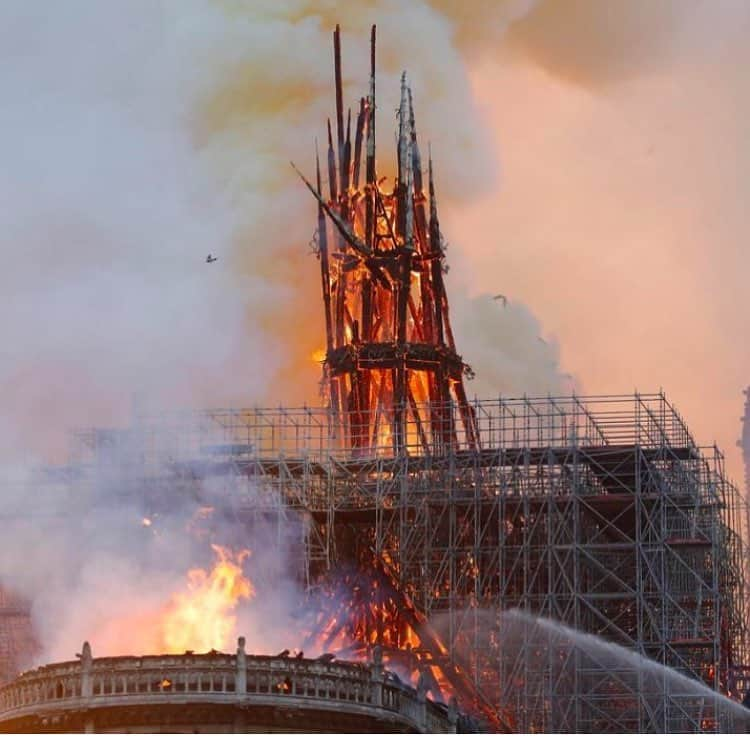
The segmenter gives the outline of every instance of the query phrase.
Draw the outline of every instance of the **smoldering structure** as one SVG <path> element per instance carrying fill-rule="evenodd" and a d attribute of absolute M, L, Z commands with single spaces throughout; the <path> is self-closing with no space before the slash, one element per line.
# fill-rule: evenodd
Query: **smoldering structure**
<path fill-rule="evenodd" d="M 334 35 L 336 127 L 328 126 L 327 166 L 304 180 L 318 207 L 316 242 L 326 326 L 323 379 L 326 402 L 322 408 L 218 409 L 188 414 L 137 414 L 130 428 L 80 433 L 74 461 L 56 480 L 80 488 L 116 463 L 119 474 L 130 477 L 121 497 L 153 514 L 169 512 L 170 503 L 205 498 L 209 481 L 217 512 L 228 515 L 240 530 L 264 523 L 270 545 L 305 593 L 298 637 L 305 654 L 326 653 L 371 663 L 376 651 L 393 673 L 416 683 L 437 704 L 456 703 L 488 730 L 568 732 L 727 731 L 738 729 L 722 695 L 740 698 L 746 686 L 747 643 L 742 505 L 717 448 L 701 448 L 664 394 L 519 398 L 469 402 L 463 380 L 472 373 L 458 352 L 452 332 L 444 278 L 446 248 L 440 233 L 436 181 L 430 156 L 425 167 L 418 141 L 413 95 L 404 75 L 397 119 L 397 175 L 391 183 L 377 171 L 375 128 L 375 28 L 370 47 L 370 87 L 352 113 L 344 114 L 340 36 Z M 601 659 L 523 618 L 510 639 L 501 613 L 516 609 L 607 639 L 716 691 L 716 699 L 684 689 L 684 681 L 648 679 L 633 664 Z"/>

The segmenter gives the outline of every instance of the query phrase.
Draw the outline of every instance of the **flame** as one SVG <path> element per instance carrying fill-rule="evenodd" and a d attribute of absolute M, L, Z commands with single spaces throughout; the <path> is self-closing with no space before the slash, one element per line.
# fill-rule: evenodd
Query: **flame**
<path fill-rule="evenodd" d="M 171 653 L 182 653 L 189 649 L 196 651 L 223 650 L 228 648 L 236 625 L 236 616 L 234 612 L 241 599 L 251 599 L 255 593 L 252 583 L 243 573 L 242 564 L 251 554 L 249 550 L 243 550 L 237 553 L 217 545 L 211 545 L 218 559 L 210 572 L 198 568 L 188 571 L 187 591 L 175 593 L 161 616 L 160 628 L 165 650 Z"/>
<path fill-rule="evenodd" d="M 380 601 L 372 601 L 369 596 L 383 586 L 381 581 L 372 580 L 364 595 L 362 588 L 356 586 L 351 598 L 346 601 L 338 616 L 323 617 L 306 646 L 315 651 L 336 653 L 347 659 L 372 660 L 372 646 L 379 645 L 383 648 L 382 656 L 385 666 L 414 687 L 423 673 L 427 680 L 427 694 L 430 699 L 446 702 L 456 695 L 456 690 L 450 679 L 452 672 L 447 673 L 445 658 L 447 650 L 438 637 L 430 630 L 427 643 L 405 618 L 403 603 L 387 591 L 375 597 Z"/>
<path fill-rule="evenodd" d="M 325 349 L 317 348 L 311 353 L 310 357 L 311 361 L 317 364 L 321 364 L 325 361 L 326 357 L 326 353 Z"/>
<path fill-rule="evenodd" d="M 464 711 L 481 716 L 492 726 L 503 731 L 514 728 L 514 719 L 509 709 L 491 702 L 475 683 L 472 673 L 458 660 L 450 657 L 447 646 L 411 601 L 410 597 L 396 586 L 388 570 L 393 562 L 384 555 L 382 563 L 373 568 L 339 574 L 323 588 L 317 611 L 304 644 L 305 651 L 331 652 L 345 659 L 372 661 L 374 646 L 380 646 L 384 666 L 414 688 L 421 680 L 428 698 L 445 704 L 455 698 Z"/>

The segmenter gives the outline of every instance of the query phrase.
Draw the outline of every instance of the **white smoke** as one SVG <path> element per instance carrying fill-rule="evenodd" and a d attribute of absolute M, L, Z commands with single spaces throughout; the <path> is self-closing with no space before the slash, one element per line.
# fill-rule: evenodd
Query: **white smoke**
<path fill-rule="evenodd" d="M 440 175 L 438 190 L 441 203 L 468 201 L 494 185 L 499 168 L 487 158 L 488 135 L 473 104 L 466 73 L 467 39 L 481 26 L 483 46 L 495 42 L 533 3 L 510 0 L 458 13 L 442 2 L 284 3 L 134 0 L 123 4 L 73 0 L 62 5 L 14 0 L 0 7 L 0 80 L 4 92 L 0 216 L 3 271 L 0 275 L 0 464 L 15 468 L 23 461 L 65 461 L 68 428 L 126 424 L 134 395 L 149 408 L 316 401 L 319 369 L 308 356 L 323 339 L 318 269 L 307 245 L 314 229 L 315 207 L 287 164 L 290 158 L 312 172 L 314 137 L 324 137 L 325 118 L 333 109 L 331 33 L 336 22 L 343 26 L 345 102 L 354 106 L 367 90 L 369 27 L 378 24 L 378 129 L 380 174 L 392 174 L 394 115 L 401 69 L 407 67 L 414 91 L 420 139 L 431 142 Z M 81 640 L 107 628 L 136 605 L 147 613 L 182 581 L 188 566 L 207 563 L 209 544 L 186 533 L 185 498 L 174 498 L 176 511 L 151 528 L 141 525 L 142 508 L 130 506 L 118 475 L 84 496 L 71 496 L 62 486 L 4 485 L 0 583 L 30 595 L 46 658 L 68 657 Z M 504 312 L 460 295 L 452 300 L 457 314 L 458 346 L 486 384 L 486 392 L 562 388 L 555 348 L 535 345 L 540 328 L 529 311 L 515 303 Z M 265 601 L 278 614 L 290 610 L 293 588 Z M 219 257 L 217 264 L 203 262 L 208 252 Z M 452 253 L 460 253 L 460 238 L 454 238 Z"/>
<path fill-rule="evenodd" d="M 76 0 L 63 6 L 7 2 L 0 11 L 5 136 L 0 144 L 4 271 L 0 280 L 3 356 L 0 360 L 0 446 L 4 453 L 30 451 L 58 459 L 67 427 L 122 422 L 135 392 L 161 406 L 316 401 L 318 371 L 308 355 L 320 344 L 322 327 L 316 265 L 307 248 L 314 224 L 314 206 L 287 164 L 291 158 L 311 171 L 314 136 L 324 137 L 325 117 L 333 110 L 331 32 L 336 21 L 343 27 L 345 101 L 354 107 L 367 89 L 369 26 L 378 23 L 378 123 L 381 175 L 391 172 L 393 120 L 401 68 L 408 68 L 414 90 L 421 138 L 432 142 L 440 173 L 439 194 L 443 202 L 469 200 L 494 182 L 496 166 L 486 159 L 487 136 L 472 103 L 461 43 L 472 23 L 480 21 L 497 36 L 532 4 L 514 1 L 496 4 L 496 11 L 455 14 L 440 3 L 306 3 L 133 2 L 119 6 Z M 220 257 L 209 267 L 203 261 L 208 252 Z"/>
<path fill-rule="evenodd" d="M 544 338 L 541 325 L 525 305 L 501 295 L 494 297 L 484 295 L 476 297 L 458 297 L 451 310 L 457 339 L 462 342 L 462 354 L 477 376 L 468 385 L 468 390 L 481 398 L 492 398 L 501 394 L 510 396 L 559 394 L 573 390 L 574 380 L 560 369 L 558 344 L 553 338 Z"/>
<path fill-rule="evenodd" d="M 281 506 L 277 494 L 248 479 L 233 483 L 231 477 L 195 475 L 185 483 L 174 477 L 166 483 L 137 472 L 130 452 L 122 446 L 98 456 L 99 467 L 68 486 L 59 481 L 22 482 L 4 485 L 3 543 L 0 547 L 0 582 L 28 599 L 39 645 L 38 662 L 70 659 L 85 638 L 100 655 L 134 654 L 164 650 L 163 612 L 174 602 L 173 595 L 188 592 L 188 570 L 199 568 L 209 572 L 216 561 L 212 545 L 219 545 L 235 553 L 248 549 L 251 554 L 241 567 L 255 589 L 254 599 L 238 602 L 236 636 L 245 635 L 249 649 L 263 654 L 299 645 L 296 623 L 303 597 L 299 587 L 303 523 L 293 510 Z M 143 446 L 153 435 L 134 429 L 128 435 L 131 445 Z M 173 464 L 165 463 L 155 470 L 160 476 L 169 475 Z M 198 424 L 181 424 L 185 432 L 204 429 Z M 232 648 L 232 643 L 214 643 L 214 648 Z M 149 487 L 156 481 L 158 492 Z"/>

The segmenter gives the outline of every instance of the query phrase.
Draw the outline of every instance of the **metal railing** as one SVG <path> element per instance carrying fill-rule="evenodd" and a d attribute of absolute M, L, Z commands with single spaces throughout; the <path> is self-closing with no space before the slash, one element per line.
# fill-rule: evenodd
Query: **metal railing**
<path fill-rule="evenodd" d="M 138 414 L 128 428 L 114 430 L 91 429 L 75 433 L 73 464 L 162 466 L 183 461 L 263 460 L 284 456 L 316 461 L 352 458 L 353 451 L 346 441 L 346 431 L 326 408 L 280 408 L 217 409 Z M 579 396 L 504 398 L 472 401 L 481 450 L 492 451 L 537 447 L 568 449 L 573 446 L 615 446 L 636 445 L 646 448 L 695 448 L 695 444 L 682 419 L 663 394 L 636 394 L 620 396 L 584 397 Z M 425 449 L 411 411 L 407 410 L 405 452 L 413 456 L 425 455 Z M 361 458 L 386 458 L 393 455 L 392 445 L 373 439 L 369 448 L 358 448 L 356 455 Z M 456 450 L 464 449 L 469 444 L 461 430 L 461 421 L 456 404 L 440 407 L 451 412 L 450 422 L 457 428 Z M 429 404 L 417 404 L 418 411 L 429 413 Z M 381 415 L 381 423 L 387 424 L 392 415 Z"/>

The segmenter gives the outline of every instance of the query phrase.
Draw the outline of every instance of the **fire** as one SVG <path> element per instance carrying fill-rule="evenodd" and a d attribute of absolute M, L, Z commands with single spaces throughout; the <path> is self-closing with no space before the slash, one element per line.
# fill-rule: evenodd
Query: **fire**
<path fill-rule="evenodd" d="M 330 652 L 347 659 L 372 660 L 374 646 L 380 646 L 385 667 L 415 688 L 421 681 L 429 698 L 446 704 L 454 697 L 463 709 L 484 717 L 489 724 L 501 730 L 514 727 L 513 716 L 505 709 L 498 710 L 476 686 L 470 671 L 461 659 L 451 658 L 446 645 L 405 593 L 397 588 L 389 571 L 390 561 L 384 559 L 371 568 L 340 573 L 329 581 L 330 589 L 325 589 L 304 645 L 305 652 Z"/>
<path fill-rule="evenodd" d="M 218 559 L 210 572 L 198 568 L 188 571 L 187 591 L 175 593 L 162 615 L 160 625 L 165 650 L 172 653 L 181 653 L 188 650 L 200 651 L 223 650 L 229 646 L 235 629 L 237 617 L 234 613 L 240 601 L 251 599 L 255 593 L 252 583 L 243 573 L 242 564 L 251 554 L 249 550 L 243 550 L 236 553 L 217 545 L 211 545 Z"/>
<path fill-rule="evenodd" d="M 326 357 L 326 351 L 321 348 L 317 348 L 311 353 L 310 357 L 311 361 L 317 364 L 321 364 L 325 361 Z"/>

